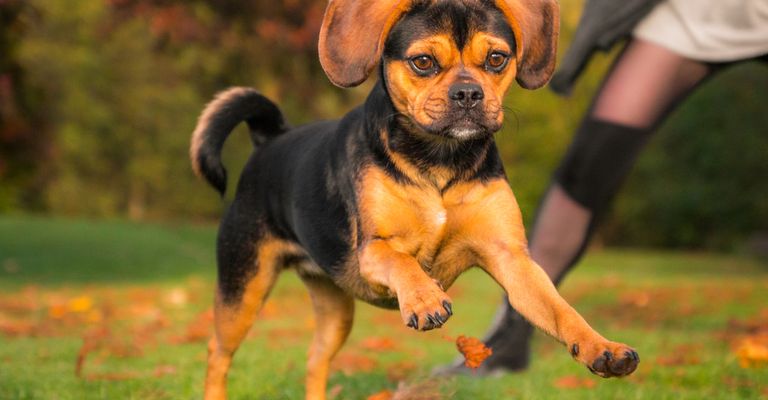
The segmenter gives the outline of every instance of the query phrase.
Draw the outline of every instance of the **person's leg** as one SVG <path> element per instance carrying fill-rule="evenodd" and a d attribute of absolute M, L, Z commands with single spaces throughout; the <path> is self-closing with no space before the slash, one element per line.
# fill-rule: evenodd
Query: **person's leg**
<path fill-rule="evenodd" d="M 651 134 L 671 111 L 712 73 L 712 66 L 688 59 L 655 44 L 636 39 L 630 43 L 614 65 L 595 99 L 592 107 L 583 121 L 566 155 L 555 173 L 554 181 L 540 208 L 530 241 L 531 254 L 555 282 L 559 282 L 566 271 L 576 263 L 595 229 L 596 223 L 608 207 L 632 167 L 637 156 Z"/>
<path fill-rule="evenodd" d="M 580 258 L 600 218 L 631 168 L 637 155 L 651 133 L 670 111 L 712 72 L 708 65 L 687 59 L 657 45 L 639 40 L 632 40 L 616 60 L 596 96 L 554 178 L 551 186 L 540 205 L 529 245 L 533 259 L 542 266 L 553 281 L 558 284 L 567 272 Z M 533 328 L 504 300 L 484 341 L 494 351 L 477 373 L 520 370 L 527 367 L 529 359 L 529 341 Z M 458 362 L 443 372 L 458 373 L 466 370 Z"/>

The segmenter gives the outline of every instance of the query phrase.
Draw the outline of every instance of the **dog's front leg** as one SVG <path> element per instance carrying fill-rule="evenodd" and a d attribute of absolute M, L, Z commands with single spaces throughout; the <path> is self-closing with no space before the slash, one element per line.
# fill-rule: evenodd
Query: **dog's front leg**
<path fill-rule="evenodd" d="M 404 323 L 413 329 L 428 330 L 442 326 L 452 314 L 451 302 L 449 297 L 437 283 L 425 273 L 416 259 L 408 254 L 394 250 L 386 240 L 376 239 L 368 242 L 360 251 L 358 256 L 361 276 L 375 289 L 396 296 Z"/>
<path fill-rule="evenodd" d="M 530 258 L 526 246 L 521 243 L 513 244 L 502 240 L 489 243 L 482 255 L 484 268 L 506 291 L 510 304 L 533 324 L 567 345 L 572 356 L 585 365 L 593 372 L 603 377 L 622 376 L 632 373 L 638 365 L 639 358 L 635 350 L 623 344 L 609 341 L 594 330 L 587 323 L 559 294 L 543 269 Z"/>

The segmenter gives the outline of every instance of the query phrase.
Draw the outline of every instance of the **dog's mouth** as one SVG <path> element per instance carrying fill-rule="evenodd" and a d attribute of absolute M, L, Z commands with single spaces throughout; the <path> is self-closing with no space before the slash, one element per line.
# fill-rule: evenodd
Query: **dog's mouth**
<path fill-rule="evenodd" d="M 427 126 L 423 126 L 424 130 L 430 134 L 461 141 L 478 139 L 490 136 L 500 129 L 499 124 L 484 117 L 479 117 L 473 113 L 465 112 L 463 113 L 454 113 L 434 121 Z"/>
<path fill-rule="evenodd" d="M 444 130 L 443 135 L 456 139 L 463 140 L 475 139 L 489 134 L 487 127 L 470 118 L 460 118 L 447 126 Z"/>

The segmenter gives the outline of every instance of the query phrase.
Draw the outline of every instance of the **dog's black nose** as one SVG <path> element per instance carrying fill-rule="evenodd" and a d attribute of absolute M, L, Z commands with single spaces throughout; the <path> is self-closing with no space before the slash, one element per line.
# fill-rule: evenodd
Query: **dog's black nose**
<path fill-rule="evenodd" d="M 449 99 L 456 101 L 457 104 L 462 107 L 469 108 L 475 107 L 484 97 L 483 91 L 480 85 L 473 83 L 460 82 L 462 83 L 456 83 L 451 86 L 448 93 Z"/>

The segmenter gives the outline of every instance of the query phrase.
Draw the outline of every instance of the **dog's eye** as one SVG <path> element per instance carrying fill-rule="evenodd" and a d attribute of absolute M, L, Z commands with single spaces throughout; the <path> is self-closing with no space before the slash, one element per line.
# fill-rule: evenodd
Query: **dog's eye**
<path fill-rule="evenodd" d="M 436 63 L 434 59 L 430 56 L 426 55 L 420 55 L 410 59 L 410 63 L 413 70 L 420 75 L 424 75 L 433 72 L 436 68 Z"/>
<path fill-rule="evenodd" d="M 486 68 L 491 71 L 495 72 L 499 72 L 504 69 L 507 64 L 509 56 L 505 54 L 500 52 L 493 52 L 488 55 L 486 62 Z"/>

